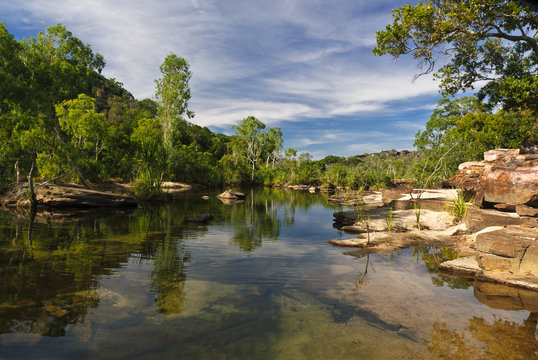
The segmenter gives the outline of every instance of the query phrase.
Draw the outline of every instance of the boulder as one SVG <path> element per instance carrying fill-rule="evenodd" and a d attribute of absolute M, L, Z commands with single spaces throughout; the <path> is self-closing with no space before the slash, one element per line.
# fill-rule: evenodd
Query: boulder
<path fill-rule="evenodd" d="M 520 153 L 520 149 L 494 149 L 484 153 L 484 161 L 478 162 L 469 162 L 460 164 L 458 173 L 447 182 L 448 185 L 475 193 L 475 204 L 482 205 L 484 201 L 488 203 L 499 204 L 503 210 L 513 209 L 518 205 L 525 205 L 534 208 L 538 207 L 538 154 L 526 153 Z"/>
<path fill-rule="evenodd" d="M 240 192 L 235 191 L 231 190 L 227 190 L 222 193 L 218 195 L 217 194 L 217 198 L 222 199 L 237 200 L 241 200 L 246 198 L 246 195 Z"/>

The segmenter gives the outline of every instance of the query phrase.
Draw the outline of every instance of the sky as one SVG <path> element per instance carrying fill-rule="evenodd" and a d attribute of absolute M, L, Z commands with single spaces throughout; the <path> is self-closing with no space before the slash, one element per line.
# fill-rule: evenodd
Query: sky
<path fill-rule="evenodd" d="M 397 62 L 390 56 L 377 57 L 371 53 L 375 43 L 375 33 L 391 22 L 391 10 L 407 3 L 403 0 L 154 0 L 50 0 L 0 0 L 0 20 L 18 40 L 35 36 L 49 26 L 61 23 L 77 37 L 104 56 L 106 63 L 103 75 L 117 80 L 138 99 L 154 98 L 155 86 L 154 80 L 160 77 L 159 67 L 169 53 L 173 53 L 186 59 L 192 71 L 190 109 L 196 114 L 191 122 L 228 135 L 233 134 L 232 126 L 251 114 L 270 127 L 280 127 L 284 135 L 284 148 L 292 147 L 300 152 L 309 152 L 315 160 L 329 155 L 346 156 L 394 149 L 411 151 L 416 131 L 423 129 L 440 97 L 437 83 L 430 75 L 413 80 L 420 69 L 412 57 L 400 57 Z"/>

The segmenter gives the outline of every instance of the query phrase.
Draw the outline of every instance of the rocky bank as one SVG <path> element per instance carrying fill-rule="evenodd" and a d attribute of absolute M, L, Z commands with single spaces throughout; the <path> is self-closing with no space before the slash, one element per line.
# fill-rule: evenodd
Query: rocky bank
<path fill-rule="evenodd" d="M 348 233 L 358 234 L 356 238 L 329 241 L 332 245 L 357 249 L 346 253 L 350 255 L 359 256 L 370 253 L 390 252 L 401 248 L 422 245 L 452 247 L 463 257 L 440 265 L 440 270 L 452 274 L 473 277 L 479 280 L 538 290 L 538 154 L 524 153 L 518 149 L 496 149 L 484 153 L 484 161 L 460 164 L 460 172 L 446 183 L 458 189 L 421 190 L 389 189 L 381 192 L 383 206 L 379 206 L 373 201 L 374 209 L 364 206 L 362 210 L 347 211 L 334 213 L 336 227 Z M 459 222 L 448 212 L 459 193 L 464 193 L 473 200 L 467 204 L 468 210 L 464 218 Z M 420 209 L 420 218 L 417 223 L 415 207 Z"/>

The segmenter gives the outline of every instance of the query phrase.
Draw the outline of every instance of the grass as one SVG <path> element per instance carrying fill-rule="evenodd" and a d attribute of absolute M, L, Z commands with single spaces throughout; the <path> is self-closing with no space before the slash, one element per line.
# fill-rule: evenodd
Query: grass
<path fill-rule="evenodd" d="M 393 215 L 394 217 L 393 211 L 393 207 L 391 206 L 387 215 L 386 221 L 387 225 L 387 229 L 390 231 L 392 230 L 393 224 Z"/>
<path fill-rule="evenodd" d="M 468 202 L 473 200 L 468 194 L 462 191 L 460 191 L 454 201 L 446 203 L 443 208 L 443 210 L 449 213 L 453 218 L 454 222 L 460 222 L 465 216 L 467 212 L 468 208 Z"/>

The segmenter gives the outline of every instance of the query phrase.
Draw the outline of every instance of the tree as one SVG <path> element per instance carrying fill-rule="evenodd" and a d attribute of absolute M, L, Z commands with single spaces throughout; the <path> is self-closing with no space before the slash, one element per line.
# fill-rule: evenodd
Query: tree
<path fill-rule="evenodd" d="M 236 131 L 237 137 L 235 142 L 234 151 L 237 155 L 245 158 L 249 164 L 251 171 L 251 183 L 254 179 L 255 172 L 260 161 L 263 148 L 262 136 L 261 134 L 266 125 L 253 116 L 249 116 L 243 119 L 241 123 L 232 127 Z"/>
<path fill-rule="evenodd" d="M 104 141 L 106 130 L 104 123 L 104 115 L 95 111 L 95 99 L 84 94 L 80 94 L 77 99 L 67 100 L 56 106 L 56 112 L 59 119 L 60 128 L 69 136 L 75 148 L 80 152 L 85 152 L 87 160 L 89 152 L 94 157 L 96 162 L 99 160 L 99 155 L 104 148 Z"/>
<path fill-rule="evenodd" d="M 273 168 L 282 148 L 283 143 L 282 132 L 280 128 L 276 127 L 274 128 L 269 128 L 266 133 L 262 133 L 263 153 L 266 160 L 266 166 L 268 166 L 271 161 Z"/>
<path fill-rule="evenodd" d="M 156 85 L 156 96 L 158 104 L 158 113 L 162 126 L 164 137 L 164 142 L 169 152 L 172 148 L 171 135 L 178 122 L 187 120 L 183 117 L 192 118 L 195 114 L 188 110 L 188 102 L 191 96 L 190 89 L 188 85 L 191 75 L 187 61 L 183 58 L 171 53 L 165 59 L 163 63 L 160 67 L 162 78 L 155 81 Z"/>
<path fill-rule="evenodd" d="M 160 191 L 160 187 L 167 165 L 167 152 L 164 145 L 163 138 L 163 133 L 161 125 L 158 119 L 154 118 L 145 118 L 140 120 L 137 127 L 133 132 L 131 136 L 131 140 L 136 147 L 136 158 L 139 163 L 139 179 L 136 190 L 139 196 L 148 197 Z"/>
<path fill-rule="evenodd" d="M 434 71 L 438 61 L 445 62 L 434 75 L 441 80 L 440 88 L 443 95 L 454 95 L 459 92 L 483 85 L 478 92 L 478 98 L 489 103 L 490 108 L 501 105 L 504 109 L 530 108 L 536 112 L 538 105 L 538 28 L 538 9 L 529 3 L 515 0 L 429 0 L 420 2 L 415 6 L 409 4 L 393 10 L 393 23 L 375 34 L 377 43 L 372 52 L 377 55 L 391 54 L 396 58 L 402 55 L 411 54 L 419 60 L 424 69 L 418 76 Z"/>

